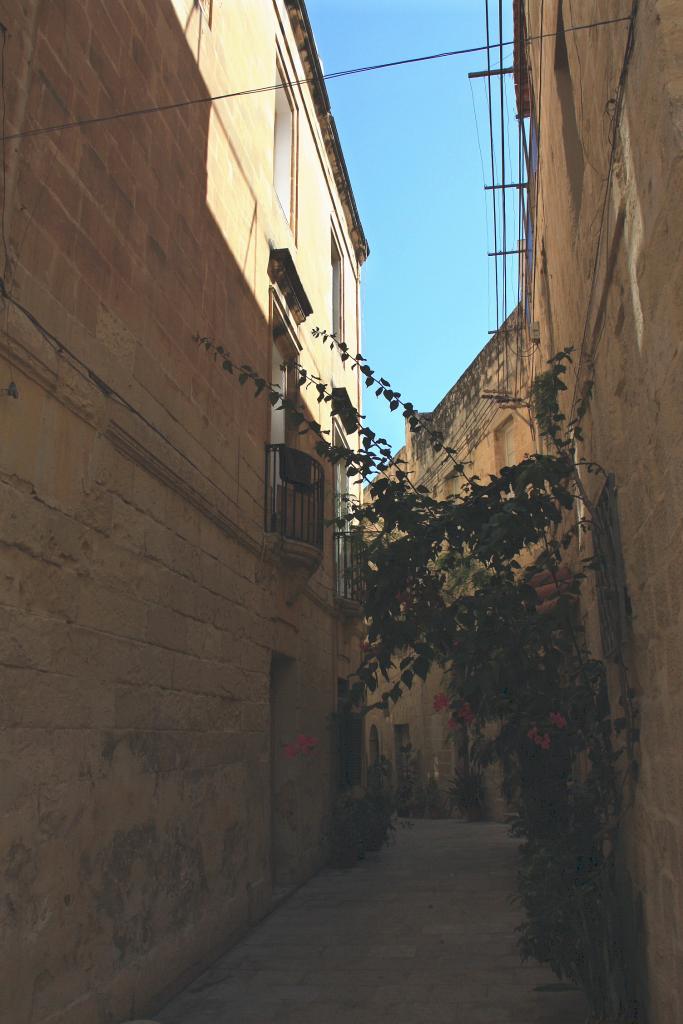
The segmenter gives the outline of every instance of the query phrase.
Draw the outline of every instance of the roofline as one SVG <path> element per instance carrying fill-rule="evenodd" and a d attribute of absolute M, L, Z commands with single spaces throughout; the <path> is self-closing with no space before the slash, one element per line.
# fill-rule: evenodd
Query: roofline
<path fill-rule="evenodd" d="M 478 364 L 486 358 L 496 346 L 500 344 L 504 337 L 505 333 L 521 314 L 521 304 L 517 304 L 491 337 L 475 356 L 467 367 L 430 413 L 419 412 L 421 416 L 427 416 L 438 417 L 440 411 L 450 396 L 459 389 L 463 387 L 466 381 L 473 373 Z"/>
<path fill-rule="evenodd" d="M 361 222 L 331 107 L 323 70 L 317 50 L 313 30 L 309 19 L 304 0 L 285 0 L 285 4 L 310 86 L 323 138 L 338 190 L 343 203 L 347 222 L 357 259 L 361 265 L 365 262 L 370 250 Z"/>

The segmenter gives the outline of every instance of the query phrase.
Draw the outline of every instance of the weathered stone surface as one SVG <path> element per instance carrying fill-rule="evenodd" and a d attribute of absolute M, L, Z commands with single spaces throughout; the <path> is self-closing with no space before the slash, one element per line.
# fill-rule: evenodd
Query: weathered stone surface
<path fill-rule="evenodd" d="M 620 700 L 625 686 L 636 693 L 640 742 L 633 750 L 641 768 L 624 823 L 620 872 L 623 933 L 631 965 L 628 973 L 643 1016 L 654 1024 L 677 1024 L 683 1017 L 683 863 L 683 796 L 680 733 L 683 722 L 683 691 L 680 680 L 683 656 L 681 543 L 683 500 L 683 366 L 680 343 L 683 326 L 683 206 L 676 200 L 683 188 L 683 158 L 681 64 L 683 57 L 683 7 L 670 0 L 650 0 L 637 5 L 633 48 L 628 59 L 622 105 L 614 105 L 626 52 L 628 23 L 569 33 L 579 9 L 563 3 L 565 33 L 550 41 L 550 59 L 542 58 L 539 41 L 529 44 L 530 74 L 534 97 L 542 96 L 534 273 L 530 283 L 532 314 L 540 329 L 539 363 L 567 344 L 575 347 L 573 367 L 567 375 L 566 414 L 591 379 L 594 390 L 577 454 L 613 473 L 618 493 L 619 532 L 630 611 L 620 652 L 626 667 L 625 680 L 611 658 L 608 669 L 613 718 L 623 716 Z M 583 611 L 592 648 L 599 657 L 603 650 L 595 585 L 590 578 L 584 588 Z M 525 2 L 531 35 L 537 34 L 542 19 L 556 32 L 559 3 Z M 600 497 L 603 475 L 585 472 L 583 481 L 592 504 Z M 590 20 L 615 17 L 613 5 L 604 0 L 592 6 Z M 589 535 L 572 554 L 578 564 L 593 553 Z"/>
<path fill-rule="evenodd" d="M 511 902 L 515 875 L 516 843 L 496 824 L 467 825 L 451 821 L 417 821 L 412 829 L 400 829 L 395 844 L 348 872 L 326 870 L 302 888 L 158 1014 L 159 1024 L 221 1024 L 232 1019 L 258 1024 L 288 1024 L 303 1020 L 312 1024 L 348 1024 L 398 1021 L 407 1024 L 583 1024 L 586 1006 L 577 991 L 538 991 L 538 987 L 558 982 L 550 970 L 521 962 L 516 951 L 514 930 L 520 915 Z"/>
<path fill-rule="evenodd" d="M 5 154 L 4 229 L 7 244 L 6 287 L 45 327 L 42 333 L 12 305 L 3 307 L 0 335 L 0 387 L 15 381 L 20 398 L 0 400 L 0 762 L 0 878 L 0 1022 L 11 1024 L 99 1024 L 144 1016 L 269 909 L 272 895 L 271 763 L 300 731 L 321 738 L 314 766 L 286 765 L 297 825 L 289 852 L 297 882 L 321 864 L 335 762 L 328 725 L 338 678 L 356 665 L 358 640 L 338 629 L 331 541 L 316 575 L 292 607 L 285 604 L 288 568 L 264 541 L 265 445 L 271 441 L 270 405 L 223 372 L 193 339 L 205 334 L 270 380 L 276 315 L 291 329 L 290 345 L 313 370 L 356 391 L 354 374 L 309 335 L 313 320 L 298 327 L 267 273 L 270 246 L 290 248 L 321 327 L 330 327 L 330 235 L 333 225 L 344 259 L 344 331 L 352 351 L 359 342 L 357 298 L 362 257 L 346 191 L 340 193 L 311 92 L 297 93 L 295 220 L 287 223 L 272 185 L 274 94 L 268 91 L 247 106 L 199 104 L 174 114 L 106 122 L 95 128 L 15 141 Z M 289 80 L 305 79 L 304 61 L 284 6 L 261 0 L 245 5 L 239 16 L 215 0 L 210 27 L 195 0 L 72 0 L 63 5 L 0 0 L 0 20 L 5 27 L 4 129 L 9 135 L 42 125 L 221 92 L 228 80 L 272 82 L 279 59 Z M 286 655 L 295 666 L 294 714 L 285 731 L 270 709 L 272 655 Z M 325 518 L 334 514 L 328 473 Z M 329 410 L 315 410 L 329 428 Z"/>

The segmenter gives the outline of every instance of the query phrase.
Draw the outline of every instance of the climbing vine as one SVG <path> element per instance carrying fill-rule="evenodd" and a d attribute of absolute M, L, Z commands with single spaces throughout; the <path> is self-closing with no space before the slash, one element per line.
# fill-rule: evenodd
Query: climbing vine
<path fill-rule="evenodd" d="M 356 364 L 366 384 L 402 414 L 411 432 L 425 432 L 435 454 L 451 462 L 464 480 L 460 494 L 438 501 L 414 482 L 387 445 L 357 414 L 358 451 L 335 448 L 319 423 L 245 364 L 236 368 L 225 351 L 207 338 L 197 339 L 219 364 L 286 412 L 303 433 L 312 433 L 318 454 L 334 463 L 345 460 L 347 475 L 365 480 L 367 501 L 350 509 L 345 517 L 363 540 L 367 639 L 353 690 L 356 702 L 365 708 L 390 705 L 439 663 L 450 682 L 440 704 L 455 729 L 465 727 L 501 767 L 506 795 L 518 812 L 513 829 L 523 842 L 518 894 L 526 915 L 519 936 L 523 955 L 536 958 L 585 991 L 596 1019 L 628 1019 L 628 974 L 621 941 L 615 874 L 615 851 L 627 766 L 618 732 L 633 717 L 612 721 L 604 663 L 590 653 L 577 611 L 577 599 L 591 562 L 570 573 L 566 561 L 577 530 L 575 511 L 578 498 L 586 509 L 584 529 L 596 528 L 573 454 L 586 403 L 567 424 L 559 400 L 572 350 L 557 353 L 532 386 L 532 408 L 546 450 L 528 456 L 485 480 L 469 476 L 456 451 L 368 363 L 321 330 L 315 333 L 322 343 L 338 345 L 342 360 Z M 333 400 L 326 382 L 301 367 L 298 382 L 324 404 Z M 603 472 L 600 467 L 584 462 L 587 473 Z"/>

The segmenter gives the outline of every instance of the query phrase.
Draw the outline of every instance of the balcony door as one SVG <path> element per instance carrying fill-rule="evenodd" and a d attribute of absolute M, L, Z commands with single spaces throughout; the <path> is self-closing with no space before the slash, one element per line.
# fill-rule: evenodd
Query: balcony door
<path fill-rule="evenodd" d="M 353 598 L 353 571 L 354 567 L 351 528 L 349 521 L 335 523 L 335 576 L 336 592 L 339 597 Z M 349 491 L 349 479 L 346 472 L 347 464 L 345 458 L 334 464 L 334 513 L 336 518 L 343 517 L 350 511 L 353 496 Z M 333 445 L 339 448 L 349 448 L 348 440 L 336 418 L 333 422 Z"/>
<path fill-rule="evenodd" d="M 287 363 L 276 341 L 272 341 L 271 385 L 286 398 L 287 392 Z M 286 416 L 284 408 L 272 407 L 271 418 L 270 444 L 286 444 Z"/>
<path fill-rule="evenodd" d="M 271 310 L 272 329 L 271 334 L 271 354 L 270 383 L 281 395 L 298 405 L 299 387 L 299 347 L 293 327 L 289 324 L 280 304 L 276 304 L 274 294 L 271 290 L 272 305 Z M 270 445 L 287 444 L 295 447 L 298 428 L 296 424 L 292 425 L 284 409 L 271 406 Z"/>

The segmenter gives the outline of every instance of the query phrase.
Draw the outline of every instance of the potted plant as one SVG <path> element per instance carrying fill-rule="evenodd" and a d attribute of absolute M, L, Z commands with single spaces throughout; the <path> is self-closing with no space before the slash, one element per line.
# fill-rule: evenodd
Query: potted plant
<path fill-rule="evenodd" d="M 459 750 L 461 765 L 456 771 L 450 785 L 450 804 L 470 821 L 481 821 L 484 815 L 485 802 L 484 767 L 491 763 L 491 744 L 478 733 L 471 737 L 469 723 L 465 720 L 459 732 L 460 736 Z"/>
<path fill-rule="evenodd" d="M 358 807 L 360 824 L 365 850 L 376 852 L 388 841 L 389 833 L 393 830 L 392 819 L 395 810 L 394 802 L 389 784 L 390 765 L 386 758 L 381 757 L 368 768 L 368 788 Z"/>
<path fill-rule="evenodd" d="M 343 793 L 337 799 L 333 808 L 330 829 L 330 859 L 333 867 L 344 869 L 353 867 L 365 851 L 358 808 L 358 801 L 348 793 Z"/>
<path fill-rule="evenodd" d="M 425 790 L 425 812 L 428 817 L 434 819 L 440 819 L 446 816 L 444 796 L 435 777 L 431 775 L 429 775 Z"/>
<path fill-rule="evenodd" d="M 421 787 L 418 778 L 417 756 L 410 743 L 399 749 L 399 770 L 396 789 L 396 806 L 399 817 L 417 817 L 422 816 L 420 812 L 424 806 L 424 794 L 420 792 Z"/>
<path fill-rule="evenodd" d="M 456 809 L 471 822 L 482 820 L 483 816 L 485 800 L 483 773 L 478 766 L 469 765 L 465 768 L 456 770 L 455 775 L 450 785 L 450 802 L 452 807 Z"/>

